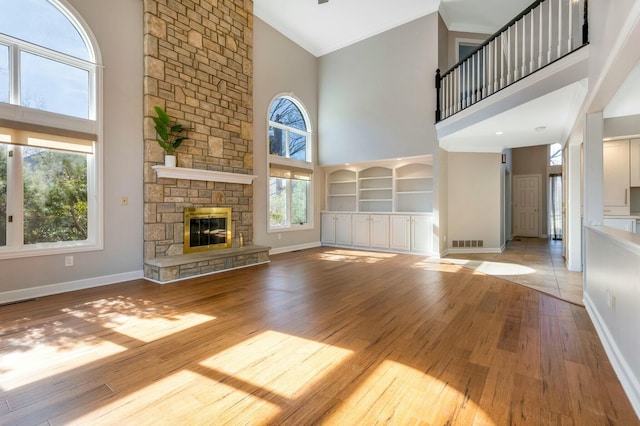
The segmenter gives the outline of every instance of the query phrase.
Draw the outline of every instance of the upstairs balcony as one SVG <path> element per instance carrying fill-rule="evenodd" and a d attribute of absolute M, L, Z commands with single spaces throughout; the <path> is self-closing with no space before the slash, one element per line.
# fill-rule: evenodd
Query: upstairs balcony
<path fill-rule="evenodd" d="M 498 152 L 506 148 L 558 142 L 568 133 L 568 122 L 572 125 L 586 93 L 586 81 L 588 69 L 588 0 L 538 0 L 489 38 L 473 52 L 444 73 L 437 70 L 435 80 L 437 96 L 437 105 L 435 115 L 436 127 L 441 146 L 448 150 L 461 151 Z M 506 141 L 496 141 L 496 133 L 500 134 L 510 127 L 512 136 Z M 549 130 L 542 135 L 540 129 Z"/>

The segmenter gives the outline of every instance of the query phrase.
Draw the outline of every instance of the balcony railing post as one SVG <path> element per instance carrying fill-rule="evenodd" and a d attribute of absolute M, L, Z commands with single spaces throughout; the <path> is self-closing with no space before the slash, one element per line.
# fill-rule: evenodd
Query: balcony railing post
<path fill-rule="evenodd" d="M 440 91 L 441 87 L 441 81 L 442 79 L 440 73 L 440 71 L 439 67 L 436 71 L 435 81 L 436 95 L 436 103 L 435 120 L 436 124 L 437 122 L 441 121 L 441 95 Z"/>
<path fill-rule="evenodd" d="M 588 21 L 588 0 L 584 0 L 584 11 L 583 16 L 582 37 L 582 44 L 584 45 L 588 43 L 589 43 Z"/>

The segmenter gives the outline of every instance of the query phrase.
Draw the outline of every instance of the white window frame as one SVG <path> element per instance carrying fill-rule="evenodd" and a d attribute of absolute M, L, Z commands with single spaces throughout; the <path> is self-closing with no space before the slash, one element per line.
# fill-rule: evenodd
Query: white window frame
<path fill-rule="evenodd" d="M 313 158 L 314 146 L 313 142 L 312 125 L 306 108 L 302 102 L 291 93 L 282 93 L 273 97 L 268 105 L 267 112 L 266 140 L 267 148 L 267 180 L 266 184 L 267 202 L 267 233 L 273 233 L 314 229 L 314 224 L 313 206 L 314 182 L 313 173 L 315 168 Z M 287 189 L 287 207 L 288 225 L 284 226 L 271 226 L 270 168 L 270 164 L 308 170 L 311 174 L 311 178 L 308 182 L 307 207 L 307 223 L 302 224 L 296 223 L 291 223 L 292 190 L 291 179 L 288 180 Z M 274 102 L 280 98 L 286 98 L 295 104 L 300 111 L 307 126 L 307 131 L 294 128 L 269 120 L 269 111 Z M 291 132 L 305 136 L 307 141 L 306 154 L 307 161 L 298 160 L 289 158 L 289 133 Z M 270 154 L 269 127 L 276 127 L 287 131 L 285 145 L 286 157 Z"/>
<path fill-rule="evenodd" d="M 103 140 L 102 105 L 102 92 L 103 80 L 100 51 L 95 37 L 77 11 L 64 0 L 47 0 L 64 15 L 77 30 L 88 49 L 89 60 L 84 60 L 18 39 L 0 33 L 0 44 L 9 46 L 9 103 L 0 103 L 0 119 L 38 126 L 44 126 L 73 132 L 93 134 L 99 142 Z M 20 106 L 20 52 L 27 52 L 88 71 L 89 75 L 89 101 L 88 118 L 80 118 Z M 7 246 L 0 248 L 0 259 L 4 259 L 103 250 L 103 143 L 94 142 L 93 155 L 87 155 L 87 192 L 88 236 L 87 240 L 31 244 L 27 245 L 23 244 L 23 190 L 15 191 L 16 184 L 8 186 L 7 201 L 7 216 L 13 216 L 14 221 L 10 224 L 7 217 Z M 14 151 L 14 157 L 7 163 L 7 173 L 10 182 L 18 178 L 22 187 L 22 167 L 15 167 L 13 163 L 21 162 L 21 150 L 18 146 L 6 145 Z"/>

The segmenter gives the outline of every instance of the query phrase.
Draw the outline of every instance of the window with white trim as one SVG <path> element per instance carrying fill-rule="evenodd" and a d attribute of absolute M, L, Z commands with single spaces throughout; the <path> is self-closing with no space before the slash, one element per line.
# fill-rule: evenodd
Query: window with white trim
<path fill-rule="evenodd" d="M 98 102 L 99 72 L 96 49 L 87 32 L 74 12 L 60 0 L 3 0 L 0 22 L 0 258 L 78 251 L 99 248 L 101 244 L 99 183 Z"/>
<path fill-rule="evenodd" d="M 304 107 L 299 101 L 290 96 L 280 96 L 273 100 L 268 112 L 269 176 L 269 191 L 268 196 L 269 210 L 268 227 L 270 231 L 304 229 L 312 227 L 312 175 L 314 169 L 312 155 L 312 138 L 308 116 Z"/>

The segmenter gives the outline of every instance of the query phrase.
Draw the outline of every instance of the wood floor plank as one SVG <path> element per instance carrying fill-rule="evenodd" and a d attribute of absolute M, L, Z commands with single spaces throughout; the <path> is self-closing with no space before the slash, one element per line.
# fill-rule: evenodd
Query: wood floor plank
<path fill-rule="evenodd" d="M 494 277 L 454 265 L 440 264 L 424 257 L 327 248 L 319 248 L 273 256 L 271 264 L 163 285 L 140 280 L 47 297 L 0 309 L 0 424 L 207 424 L 226 425 L 300 424 L 533 425 L 640 425 L 584 309 Z"/>

